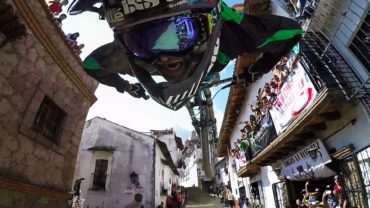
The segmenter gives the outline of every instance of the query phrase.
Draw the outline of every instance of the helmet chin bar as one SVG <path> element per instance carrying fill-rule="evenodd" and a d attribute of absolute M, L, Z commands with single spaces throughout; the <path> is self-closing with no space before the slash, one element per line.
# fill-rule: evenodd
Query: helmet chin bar
<path fill-rule="evenodd" d="M 159 74 L 169 82 L 171 83 L 175 83 L 187 78 L 188 77 L 195 71 L 197 65 L 201 62 L 201 58 L 198 57 L 203 55 L 206 47 L 205 48 L 206 43 L 203 43 L 204 47 L 200 46 L 197 50 L 190 53 L 184 56 L 179 57 L 175 56 L 160 55 L 153 63 L 157 70 Z M 177 61 L 182 63 L 176 63 L 182 65 L 172 73 L 176 74 L 175 75 L 171 74 L 171 70 L 167 68 L 166 64 L 168 64 L 164 61 L 159 60 L 164 57 L 174 61 L 176 62 Z M 143 66 L 147 65 L 149 64 L 143 64 L 145 65 Z M 147 69 L 147 67 L 144 68 Z"/>
<path fill-rule="evenodd" d="M 142 65 L 137 63 L 134 56 L 129 56 L 130 65 L 136 77 L 139 81 L 144 87 L 153 99 L 160 104 L 168 108 L 173 110 L 177 110 L 186 104 L 186 101 L 192 97 L 196 92 L 198 88 L 200 83 L 206 75 L 212 68 L 217 58 L 218 51 L 219 47 L 219 33 L 221 26 L 221 20 L 218 20 L 212 35 L 208 41 L 206 48 L 211 50 L 206 50 L 199 64 L 191 75 L 185 79 L 176 83 L 164 82 L 157 84 L 151 75 Z"/>

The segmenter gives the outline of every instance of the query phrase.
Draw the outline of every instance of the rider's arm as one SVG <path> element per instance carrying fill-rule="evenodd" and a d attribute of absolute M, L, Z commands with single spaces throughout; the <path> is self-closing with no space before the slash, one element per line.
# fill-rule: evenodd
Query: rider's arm
<path fill-rule="evenodd" d="M 150 98 L 145 94 L 144 88 L 139 84 L 131 84 L 120 76 L 119 74 L 132 74 L 130 67 L 127 57 L 123 50 L 117 42 L 113 41 L 113 42 L 107 44 L 100 47 L 87 56 L 83 63 L 83 67 L 87 74 L 96 79 L 99 83 L 116 88 L 119 92 L 124 93 L 122 92 L 126 91 L 132 96 L 138 98 L 142 98 L 146 99 Z"/>
<path fill-rule="evenodd" d="M 243 74 L 247 82 L 254 82 L 255 79 L 271 70 L 278 61 L 291 50 L 291 49 L 299 40 L 303 31 L 298 23 L 288 18 L 274 15 L 262 15 L 256 16 L 243 13 L 238 13 L 234 11 L 223 2 L 221 15 L 223 22 L 223 27 L 221 33 L 221 48 L 227 58 L 232 59 L 244 53 L 250 53 L 254 54 L 263 53 L 262 57 L 257 60 L 252 66 L 245 68 L 245 72 Z"/>
<path fill-rule="evenodd" d="M 130 83 L 122 78 L 123 77 L 120 77 L 118 73 L 115 73 L 103 75 L 99 75 L 99 72 L 97 71 L 89 70 L 85 70 L 88 75 L 92 77 L 100 83 L 108 86 L 116 88 L 117 91 L 122 93 L 125 91 L 129 91 L 130 89 Z"/>

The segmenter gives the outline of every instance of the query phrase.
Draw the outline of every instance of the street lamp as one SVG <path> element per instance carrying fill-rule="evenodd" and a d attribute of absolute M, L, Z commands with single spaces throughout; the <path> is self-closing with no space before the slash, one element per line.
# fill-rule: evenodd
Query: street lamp
<path fill-rule="evenodd" d="M 133 171 L 130 175 L 130 179 L 132 184 L 135 184 L 136 187 L 139 186 L 140 182 L 139 184 L 138 177 L 138 175 Z"/>

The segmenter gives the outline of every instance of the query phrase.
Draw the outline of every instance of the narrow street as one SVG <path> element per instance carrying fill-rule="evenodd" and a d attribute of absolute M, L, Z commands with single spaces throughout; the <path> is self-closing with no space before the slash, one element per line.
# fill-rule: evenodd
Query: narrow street
<path fill-rule="evenodd" d="M 220 199 L 216 197 L 213 197 L 199 188 L 197 187 L 189 187 L 191 188 L 187 188 L 188 194 L 189 192 L 189 198 L 187 203 L 186 208 L 221 208 L 222 206 L 220 202 Z"/>
<path fill-rule="evenodd" d="M 266 208 L 326 207 L 345 208 L 370 208 L 370 0 L 127 0 L 0 0 L 0 208 Z"/>

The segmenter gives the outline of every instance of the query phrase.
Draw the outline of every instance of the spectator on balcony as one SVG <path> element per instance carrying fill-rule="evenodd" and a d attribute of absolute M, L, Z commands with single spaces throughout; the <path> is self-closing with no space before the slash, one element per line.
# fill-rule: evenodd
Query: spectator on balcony
<path fill-rule="evenodd" d="M 325 190 L 322 196 L 322 206 L 325 208 L 335 208 L 339 206 L 339 203 L 332 190 L 330 185 L 327 185 Z"/>
<path fill-rule="evenodd" d="M 66 14 L 61 14 L 60 16 L 55 18 L 56 21 L 59 27 L 62 27 L 62 21 L 66 19 L 67 18 Z"/>
<path fill-rule="evenodd" d="M 72 45 L 72 47 L 74 51 L 77 55 L 80 55 L 82 53 L 82 49 L 86 46 L 83 44 L 76 45 L 78 44 L 74 45 Z"/>
<path fill-rule="evenodd" d="M 307 207 L 311 208 L 315 208 L 320 206 L 320 201 L 318 199 L 318 191 L 320 191 L 316 189 L 315 192 L 309 192 L 308 185 L 309 187 L 309 181 L 307 181 L 305 185 L 305 192 L 304 199 L 302 201 Z"/>
<path fill-rule="evenodd" d="M 77 32 L 73 33 L 69 33 L 65 36 L 67 36 L 67 39 L 72 46 L 77 45 L 77 38 L 81 35 Z"/>
<path fill-rule="evenodd" d="M 57 15 L 59 15 L 62 11 L 62 6 L 66 6 L 68 4 L 68 0 L 53 0 L 55 1 L 50 1 L 48 2 L 52 4 L 49 5 L 49 9 L 52 14 L 56 16 Z"/>
<path fill-rule="evenodd" d="M 296 200 L 296 204 L 298 208 L 306 207 L 299 198 L 297 199 Z"/>
<path fill-rule="evenodd" d="M 343 208 L 347 208 L 348 206 L 348 201 L 344 188 L 343 183 L 343 179 L 338 175 L 337 174 L 334 178 L 334 182 L 335 182 L 333 193 L 337 198 L 341 207 Z"/>

